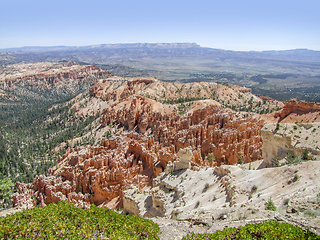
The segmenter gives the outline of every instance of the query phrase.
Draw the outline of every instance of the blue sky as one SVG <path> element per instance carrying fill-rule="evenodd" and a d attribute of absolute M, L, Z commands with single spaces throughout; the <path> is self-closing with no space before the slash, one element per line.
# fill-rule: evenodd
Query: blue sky
<path fill-rule="evenodd" d="M 103 1 L 93 0 L 89 1 L 57 0 L 53 1 L 37 0 L 20 1 L 16 0 L 0 0 L 1 11 L 0 18 L 0 48 L 31 46 L 78 46 L 114 43 L 140 43 L 173 42 L 195 42 L 204 47 L 208 47 L 235 50 L 276 50 L 302 48 L 320 50 L 320 0 L 312 0 L 290 1 L 284 0 L 257 0 L 253 1 L 245 0 L 217 0 L 207 1 L 199 0 L 195 1 L 155 0 L 121 0 Z"/>

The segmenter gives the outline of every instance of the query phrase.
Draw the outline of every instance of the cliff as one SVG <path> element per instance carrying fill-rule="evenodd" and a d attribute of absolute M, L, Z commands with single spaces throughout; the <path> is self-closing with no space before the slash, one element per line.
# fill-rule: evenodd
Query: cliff
<path fill-rule="evenodd" d="M 286 102 L 285 103 L 283 109 L 275 114 L 275 118 L 280 117 L 280 121 L 287 117 L 289 115 L 293 113 L 295 113 L 299 115 L 301 115 L 312 112 L 319 112 L 320 110 L 320 103 L 309 102 L 301 101 L 297 101 L 297 99 L 292 99 Z"/>
<path fill-rule="evenodd" d="M 54 63 L 44 62 L 39 63 L 24 63 L 9 65 L 5 68 L 0 71 L 0 88 L 5 90 L 18 88 L 21 87 L 31 87 L 41 89 L 56 88 L 60 88 L 66 85 L 70 85 L 81 84 L 87 82 L 93 83 L 95 81 L 100 78 L 105 78 L 111 76 L 112 74 L 106 71 L 102 70 L 96 66 L 92 65 L 80 65 L 74 62 Z"/>

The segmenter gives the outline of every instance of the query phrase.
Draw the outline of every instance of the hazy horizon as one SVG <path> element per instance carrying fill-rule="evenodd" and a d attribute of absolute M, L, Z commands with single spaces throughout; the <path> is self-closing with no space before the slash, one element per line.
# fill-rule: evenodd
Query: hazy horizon
<path fill-rule="evenodd" d="M 18 47 L 0 48 L 1 51 L 9 49 L 8 50 L 12 49 L 17 50 L 27 48 L 60 48 L 58 47 L 65 48 L 80 48 L 97 46 L 106 45 L 117 45 L 136 44 L 188 44 L 188 42 L 174 42 L 170 43 L 158 42 L 151 42 L 153 43 L 147 42 L 133 42 L 131 43 L 103 43 L 99 44 L 81 45 L 76 46 L 68 45 L 60 45 L 44 46 L 46 45 L 40 46 L 24 46 Z M 253 52 L 275 51 L 281 51 L 300 50 L 319 51 L 320 51 L 320 50 L 311 49 L 307 48 L 302 48 L 282 49 L 276 49 L 256 50 L 239 50 L 227 49 L 211 47 L 201 46 L 200 44 L 194 43 L 200 46 L 199 47 L 209 48 L 221 50 L 231 51 L 248 52 L 252 51 Z"/>
<path fill-rule="evenodd" d="M 28 46 L 50 47 L 55 46 L 87 46 L 103 44 L 142 43 L 167 43 L 194 42 L 203 47 L 239 51 L 255 51 L 305 49 L 320 50 L 320 16 L 317 11 L 320 7 L 320 1 L 313 0 L 297 1 L 282 0 L 256 1 L 249 0 L 239 1 L 234 0 L 220 1 L 205 1 L 201 0 L 194 2 L 177 0 L 173 1 L 165 0 L 152 2 L 143 0 L 131 1 L 126 0 L 112 1 L 106 1 L 94 0 L 90 2 L 78 1 L 61 1 L 47 2 L 36 0 L 24 1 L 20 0 L 4 1 L 1 5 L 4 10 L 0 17 L 0 26 L 1 32 L 0 49 L 17 48 Z"/>

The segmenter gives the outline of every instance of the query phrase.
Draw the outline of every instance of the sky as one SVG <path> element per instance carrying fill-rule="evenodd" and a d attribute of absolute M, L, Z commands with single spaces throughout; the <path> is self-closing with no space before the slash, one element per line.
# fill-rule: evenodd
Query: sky
<path fill-rule="evenodd" d="M 99 44 L 126 43 L 165 43 L 194 42 L 204 47 L 246 51 L 279 50 L 302 48 L 320 50 L 320 0 L 266 0 L 215 0 L 207 1 L 199 0 L 195 1 L 165 0 L 114 0 L 110 1 L 90 0 L 85 1 L 63 0 L 46 1 L 30 0 L 0 0 L 1 11 L 0 18 L 0 48 L 6 48 L 28 46 L 83 46 Z"/>

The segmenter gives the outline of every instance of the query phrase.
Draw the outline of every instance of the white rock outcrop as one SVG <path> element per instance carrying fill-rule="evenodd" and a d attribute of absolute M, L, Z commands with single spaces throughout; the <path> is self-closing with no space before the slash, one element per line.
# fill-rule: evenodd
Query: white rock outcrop
<path fill-rule="evenodd" d="M 280 123 L 276 124 L 266 124 L 261 130 L 261 134 L 263 141 L 262 156 L 267 166 L 271 164 L 272 159 L 276 157 L 276 158 L 281 159 L 285 157 L 287 153 L 291 154 L 298 157 L 301 156 L 304 150 L 307 149 L 311 155 L 315 156 L 320 155 L 320 123 L 299 123 L 295 124 L 289 123 Z"/>

